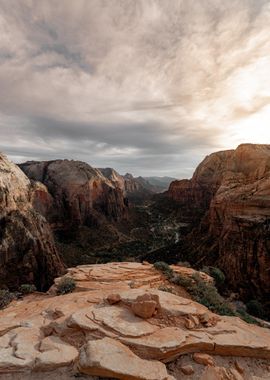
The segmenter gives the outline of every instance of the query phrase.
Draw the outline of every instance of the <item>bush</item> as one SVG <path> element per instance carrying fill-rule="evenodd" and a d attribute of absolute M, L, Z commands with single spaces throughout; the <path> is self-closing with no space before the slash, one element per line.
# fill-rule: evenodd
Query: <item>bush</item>
<path fill-rule="evenodd" d="M 4 289 L 3 289 L 1 290 L 0 291 L 0 309 L 2 309 L 6 307 L 15 297 L 15 295 L 8 290 Z"/>
<path fill-rule="evenodd" d="M 177 275 L 172 278 L 172 282 L 177 285 L 184 287 L 191 295 L 194 300 L 204 305 L 212 311 L 217 313 L 221 315 L 233 315 L 235 314 L 230 306 L 218 292 L 215 286 L 204 281 L 198 274 L 194 274 L 191 278 L 185 277 L 186 276 Z"/>
<path fill-rule="evenodd" d="M 171 280 L 172 283 L 176 285 L 184 287 L 187 290 L 191 288 L 192 286 L 192 280 L 188 277 L 180 275 L 176 274 L 178 275 L 173 276 Z"/>
<path fill-rule="evenodd" d="M 73 292 L 76 286 L 76 284 L 73 278 L 67 277 L 65 277 L 61 279 L 57 285 L 57 294 L 60 295 L 61 295 Z"/>
<path fill-rule="evenodd" d="M 20 292 L 26 295 L 27 294 L 29 294 L 35 292 L 37 290 L 35 285 L 33 284 L 22 284 L 19 289 Z"/>
<path fill-rule="evenodd" d="M 259 325 L 258 321 L 255 319 L 250 315 L 243 309 L 238 309 L 236 314 L 243 320 L 248 323 L 251 324 L 255 324 Z"/>
<path fill-rule="evenodd" d="M 158 290 L 171 293 L 174 294 L 174 292 L 172 288 L 170 287 L 165 286 L 161 285 L 162 286 L 159 286 Z"/>
<path fill-rule="evenodd" d="M 191 268 L 191 264 L 187 261 L 181 262 L 181 261 L 177 263 L 177 265 L 188 268 Z"/>
<path fill-rule="evenodd" d="M 211 276 L 214 278 L 216 286 L 219 288 L 224 284 L 226 279 L 225 275 L 220 269 L 216 267 L 212 267 L 204 266 L 202 269 L 202 271 Z"/>
<path fill-rule="evenodd" d="M 247 310 L 248 313 L 256 317 L 263 319 L 265 318 L 265 312 L 263 306 L 259 301 L 255 300 L 251 300 L 246 304 Z"/>
<path fill-rule="evenodd" d="M 156 262 L 153 264 L 155 268 L 156 269 L 162 272 L 168 279 L 172 278 L 174 273 L 173 271 L 167 263 L 160 261 L 161 262 Z"/>

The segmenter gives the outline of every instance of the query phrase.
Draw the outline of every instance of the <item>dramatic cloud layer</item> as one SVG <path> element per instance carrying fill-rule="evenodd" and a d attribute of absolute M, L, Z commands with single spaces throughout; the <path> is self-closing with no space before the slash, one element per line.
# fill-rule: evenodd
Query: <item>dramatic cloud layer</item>
<path fill-rule="evenodd" d="M 242 142 L 270 142 L 270 10 L 270 2 L 265 0 L 6 0 L 0 1 L 0 149 L 16 161 L 33 159 L 71 158 L 84 160 L 95 166 L 112 166 L 122 173 L 128 171 L 138 174 L 172 175 L 180 177 L 190 176 L 194 168 L 204 155 L 216 150 L 231 148 Z"/>

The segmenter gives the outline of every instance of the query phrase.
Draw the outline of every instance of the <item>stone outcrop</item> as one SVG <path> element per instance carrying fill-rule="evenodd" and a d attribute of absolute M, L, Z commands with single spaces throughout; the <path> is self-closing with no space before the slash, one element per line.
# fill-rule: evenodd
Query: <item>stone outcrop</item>
<path fill-rule="evenodd" d="M 53 238 L 49 227 L 44 217 L 34 210 L 31 201 L 33 197 L 38 197 L 38 191 L 46 192 L 45 188 L 40 189 L 32 185 L 28 178 L 25 175 L 17 166 L 9 161 L 4 155 L 0 155 L 0 285 L 9 287 L 15 290 L 21 283 L 34 283 L 39 290 L 46 289 L 51 284 L 55 276 L 61 273 L 64 269 L 55 247 Z"/>
<path fill-rule="evenodd" d="M 41 380 L 57 378 L 60 369 L 64 380 L 85 375 L 94 380 L 95 376 L 108 377 L 117 379 L 150 380 L 171 380 L 182 378 L 185 372 L 194 380 L 202 378 L 211 379 L 212 374 L 222 374 L 221 379 L 229 379 L 244 380 L 256 375 L 266 379 L 270 372 L 270 330 L 247 324 L 238 318 L 216 316 L 205 307 L 183 296 L 161 291 L 157 288 L 167 280 L 151 264 L 126 263 L 112 263 L 101 265 L 87 265 L 69 269 L 67 276 L 72 277 L 76 282 L 77 287 L 74 293 L 53 297 L 54 290 L 49 294 L 31 294 L 22 301 L 15 301 L 8 307 L 0 312 L 0 379 L 25 380 L 34 378 Z M 157 312 L 147 319 L 137 316 L 132 307 L 137 301 L 153 299 L 158 305 Z M 208 326 L 200 322 L 206 313 L 211 317 L 216 317 L 216 323 Z M 185 327 L 185 319 L 196 319 L 198 323 L 190 330 Z M 117 303 L 109 304 L 107 297 L 112 295 L 112 288 L 117 296 Z"/>
<path fill-rule="evenodd" d="M 169 190 L 166 194 L 178 203 L 183 215 L 183 219 L 190 222 L 195 228 L 182 244 L 182 253 L 192 262 L 199 265 L 208 264 L 220 267 L 225 272 L 229 285 L 246 297 L 259 297 L 266 302 L 270 291 L 270 247 L 269 243 L 270 209 L 270 145 L 264 145 L 242 144 L 235 150 L 214 153 L 207 157 L 197 168 L 191 180 L 176 181 L 172 183 Z"/>
<path fill-rule="evenodd" d="M 30 179 L 43 183 L 48 191 L 47 195 L 45 189 L 41 189 L 35 197 L 34 202 L 36 208 L 43 213 L 54 229 L 65 228 L 82 225 L 92 225 L 107 220 L 112 221 L 116 221 L 124 217 L 127 212 L 127 202 L 121 184 L 116 179 L 110 180 L 103 175 L 100 170 L 92 168 L 90 165 L 79 161 L 59 160 L 52 161 L 36 162 L 32 161 L 21 164 L 20 167 Z"/>

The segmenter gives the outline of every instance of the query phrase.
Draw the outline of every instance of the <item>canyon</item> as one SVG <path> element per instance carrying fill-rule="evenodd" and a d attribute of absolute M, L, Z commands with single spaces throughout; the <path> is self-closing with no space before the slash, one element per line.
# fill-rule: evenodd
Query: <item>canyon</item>
<path fill-rule="evenodd" d="M 270 281 L 270 255 L 269 234 L 270 212 L 270 145 L 242 144 L 235 150 L 214 153 L 206 157 L 196 170 L 191 180 L 176 181 L 172 183 L 166 195 L 177 202 L 181 210 L 182 218 L 190 222 L 193 227 L 192 232 L 181 241 L 180 256 L 195 265 L 212 265 L 220 268 L 226 273 L 226 278 L 232 289 L 248 299 L 259 297 L 269 307 Z"/>
<path fill-rule="evenodd" d="M 214 153 L 206 157 L 196 169 L 191 179 L 174 180 L 163 194 L 143 177 L 134 177 L 130 174 L 121 175 L 111 168 L 97 169 L 86 163 L 72 160 L 32 161 L 16 165 L 0 154 L 0 290 L 14 292 L 13 301 L 0 312 L 0 378 L 7 380 L 34 379 L 105 378 L 145 380 L 202 379 L 268 379 L 270 371 L 269 323 L 238 312 L 241 308 L 246 314 L 245 302 L 253 300 L 264 307 L 263 319 L 269 319 L 270 250 L 269 241 L 270 211 L 270 145 L 241 144 L 237 149 Z M 217 279 L 211 278 L 211 268 L 224 274 L 225 282 L 219 289 L 227 300 L 221 298 L 213 287 Z M 64 278 L 74 282 L 75 288 L 71 294 L 59 294 L 57 289 Z M 25 296 L 18 291 L 23 284 L 34 285 L 38 291 Z M 199 277 L 199 287 L 208 290 L 207 300 L 202 295 L 195 297 L 193 288 Z M 219 315 L 215 314 L 215 301 L 221 302 Z M 173 265 L 158 264 L 164 271 L 157 270 L 156 261 L 163 261 Z M 176 275 L 182 277 L 174 282 Z"/>

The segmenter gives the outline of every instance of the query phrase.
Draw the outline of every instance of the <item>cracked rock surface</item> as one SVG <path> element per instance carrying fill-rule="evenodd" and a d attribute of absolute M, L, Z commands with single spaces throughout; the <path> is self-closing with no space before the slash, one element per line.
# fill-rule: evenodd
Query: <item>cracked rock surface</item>
<path fill-rule="evenodd" d="M 270 379 L 270 330 L 251 325 L 235 317 L 217 316 L 203 306 L 182 295 L 177 295 L 158 290 L 158 287 L 167 280 L 149 264 L 129 263 L 111 263 L 102 265 L 89 265 L 69 269 L 67 276 L 75 278 L 77 286 L 74 293 L 58 296 L 54 295 L 55 286 L 50 290 L 50 294 L 33 293 L 22 300 L 13 301 L 11 305 L 0 312 L 0 380 L 28 380 L 74 379 L 79 376 L 86 379 L 168 380 L 177 379 L 252 379 L 256 376 L 262 379 Z M 154 301 L 156 307 L 148 314 L 139 316 L 135 304 Z M 117 303 L 110 304 L 107 298 L 117 293 Z M 205 325 L 205 318 L 212 323 Z"/>

